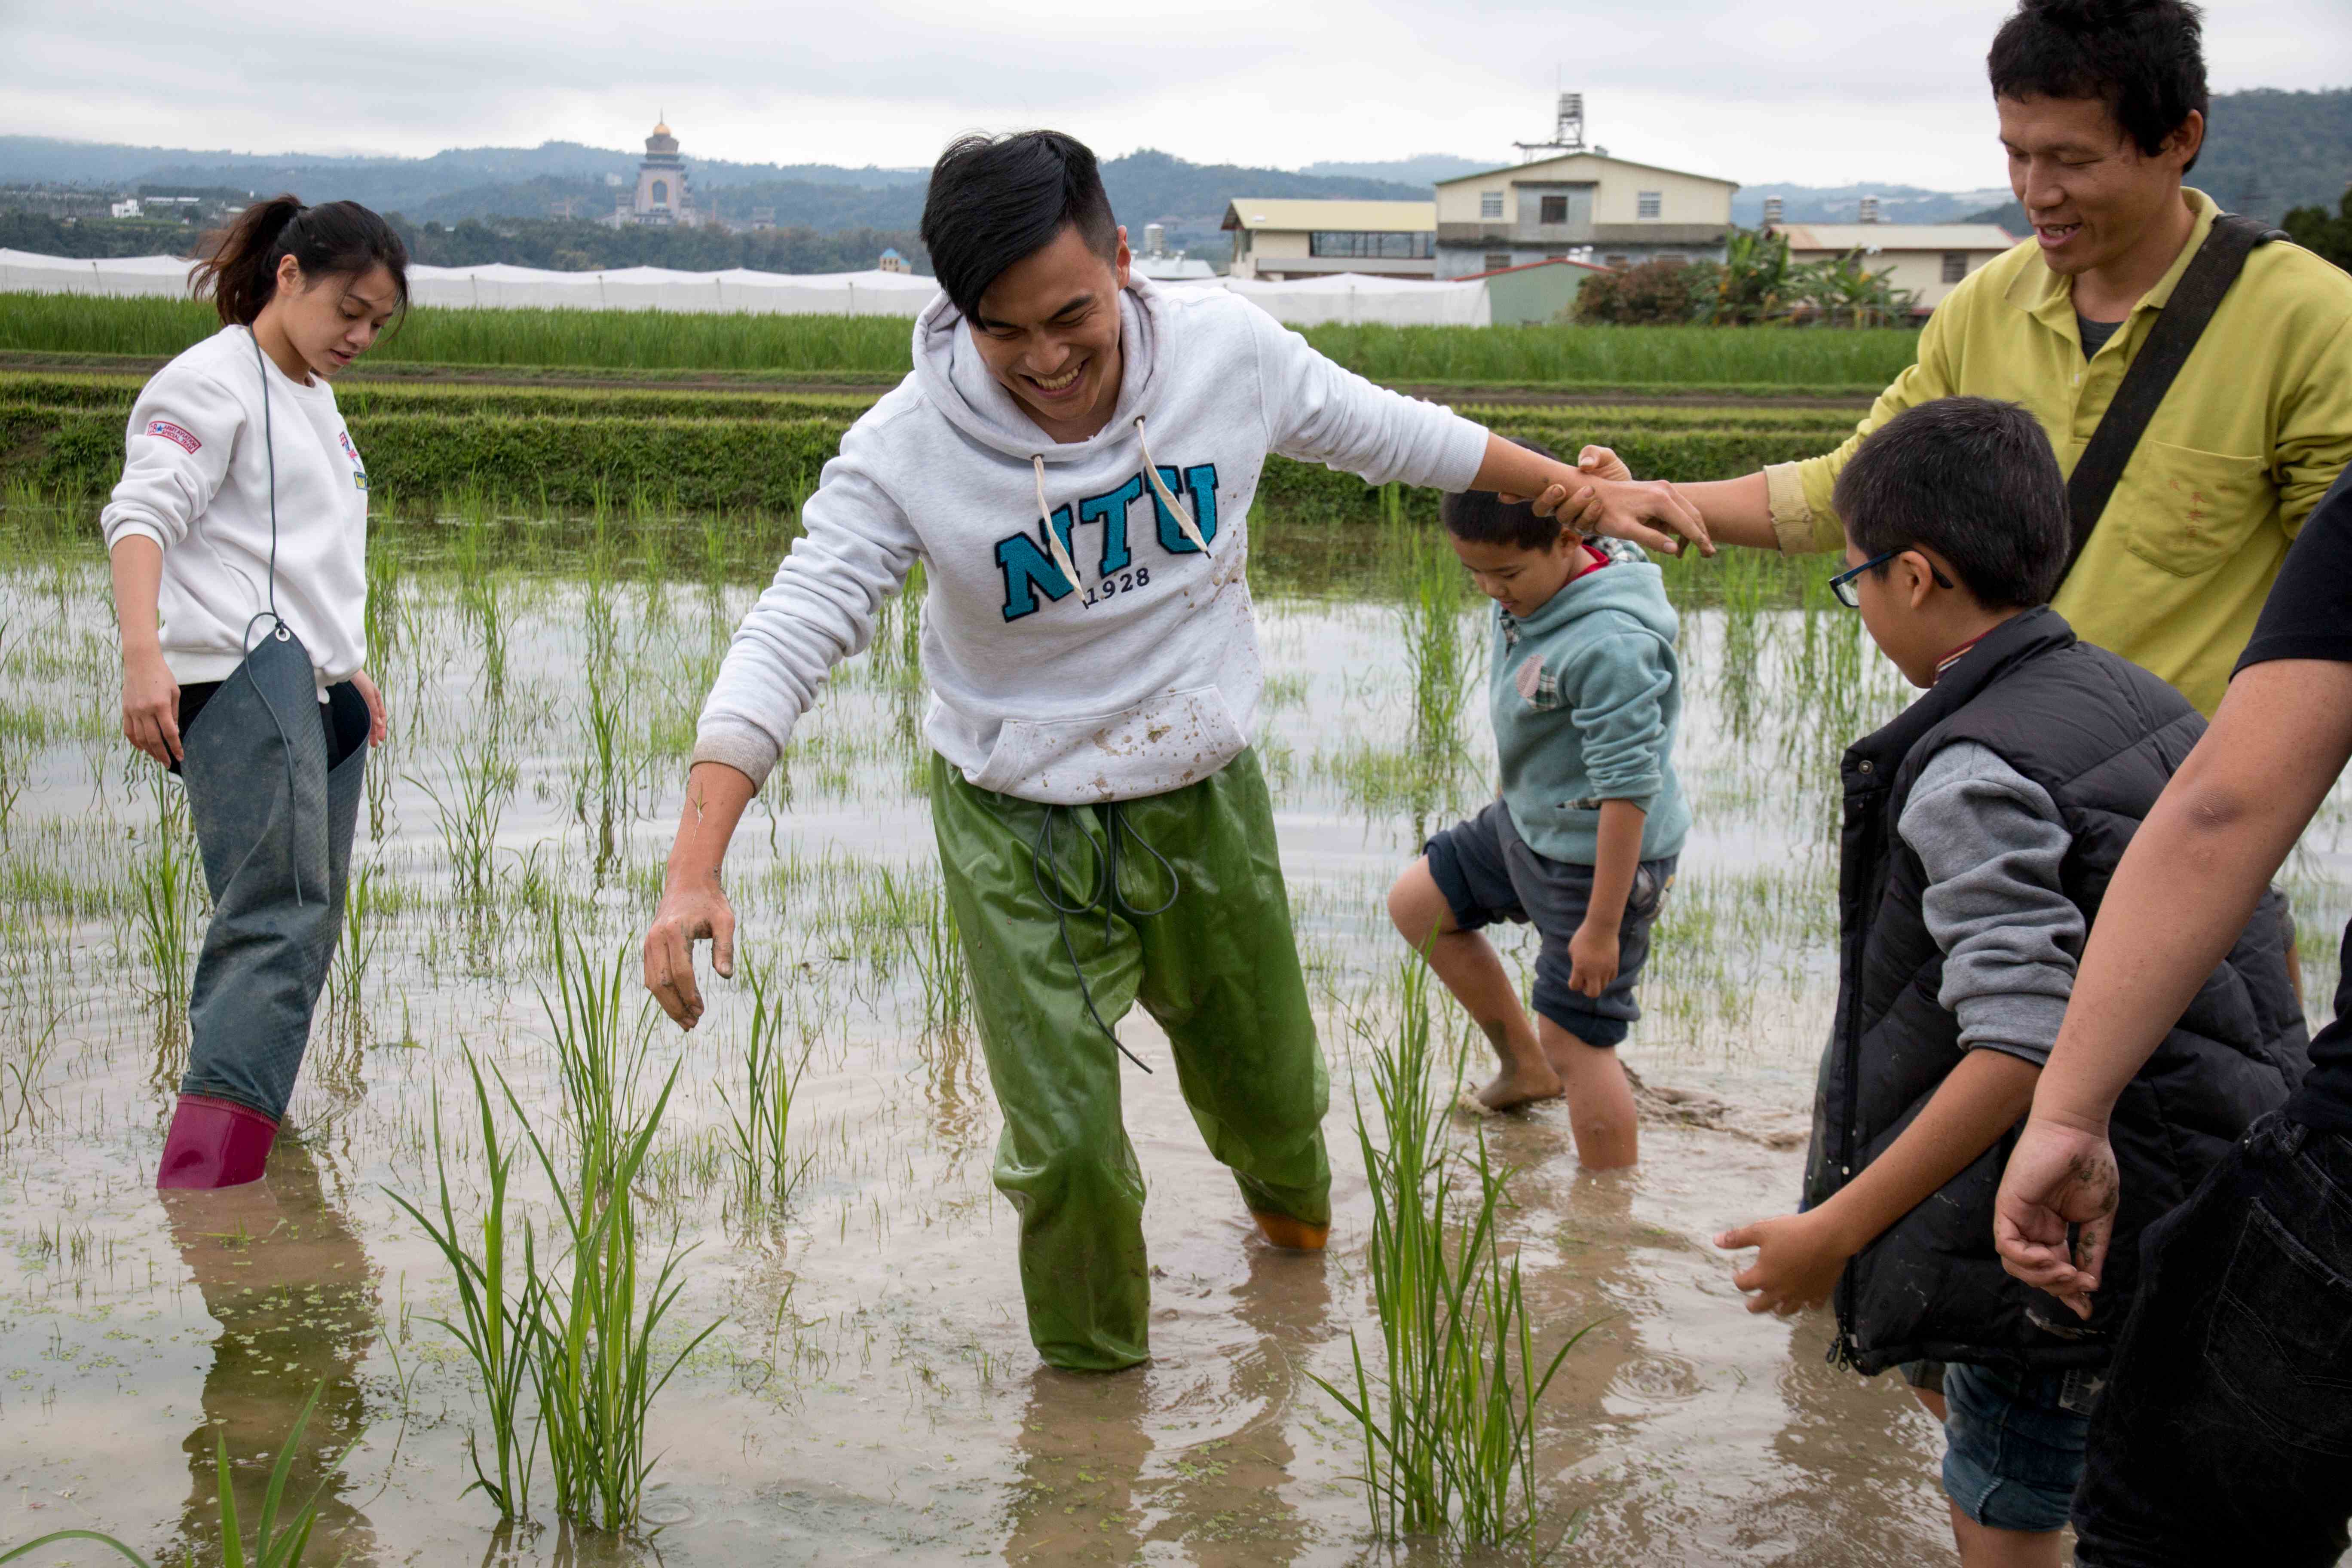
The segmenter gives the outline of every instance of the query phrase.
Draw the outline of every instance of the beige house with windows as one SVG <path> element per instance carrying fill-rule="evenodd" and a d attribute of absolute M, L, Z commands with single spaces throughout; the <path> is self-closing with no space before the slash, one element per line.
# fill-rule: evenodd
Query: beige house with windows
<path fill-rule="evenodd" d="M 1335 200 L 1234 197 L 1220 226 L 1234 235 L 1231 277 L 1276 281 L 1349 272 L 1391 277 L 1429 279 L 1435 275 L 1436 205 L 1429 202 Z"/>
<path fill-rule="evenodd" d="M 1791 262 L 1801 264 L 1830 260 L 1860 251 L 1862 265 L 1872 273 L 1892 269 L 1892 285 L 1915 295 L 1915 310 L 1928 310 L 1939 304 L 1963 279 L 2019 243 L 2003 228 L 1990 224 L 1915 225 L 1884 224 L 1792 224 L 1768 225 L 1768 232 L 1788 238 Z"/>
<path fill-rule="evenodd" d="M 1435 184 L 1436 277 L 1454 279 L 1558 258 L 1621 268 L 1656 258 L 1721 258 L 1730 229 L 1734 182 L 1675 171 L 1587 151 L 1457 177 Z"/>

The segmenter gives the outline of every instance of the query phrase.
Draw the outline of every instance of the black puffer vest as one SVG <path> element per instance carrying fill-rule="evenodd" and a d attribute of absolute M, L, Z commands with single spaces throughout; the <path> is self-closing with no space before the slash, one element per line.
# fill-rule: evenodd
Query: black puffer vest
<path fill-rule="evenodd" d="M 1962 1057 L 1957 1017 L 1938 1003 L 1944 960 L 1923 918 L 1924 867 L 1895 829 L 1919 770 L 1947 743 L 1976 742 L 2050 794 L 2073 837 L 2061 883 L 2089 925 L 2131 837 L 2205 728 L 2203 719 L 2168 684 L 2113 654 L 2077 640 L 2062 617 L 2042 607 L 1996 627 L 1888 727 L 1852 746 L 1843 763 L 1841 992 L 1821 1072 L 1805 1202 L 1817 1206 L 1896 1139 Z M 2258 1116 L 2280 1104 L 2306 1063 L 2306 1027 L 2285 966 L 2284 907 L 2271 891 L 2236 945 L 2120 1099 L 2110 1125 L 2123 1185 L 2117 1228 L 2090 1321 L 2004 1272 L 1992 1244 L 1993 1199 L 2015 1137 L 2011 1133 L 1851 1260 L 1835 1293 L 1841 1335 L 1832 1354 L 1866 1373 L 1922 1357 L 2026 1370 L 2101 1363 L 2135 1293 L 2140 1230 L 2187 1195 Z"/>

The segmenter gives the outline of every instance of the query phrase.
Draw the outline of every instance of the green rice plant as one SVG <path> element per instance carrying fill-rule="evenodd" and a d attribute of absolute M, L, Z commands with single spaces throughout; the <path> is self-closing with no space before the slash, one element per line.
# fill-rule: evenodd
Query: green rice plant
<path fill-rule="evenodd" d="M 624 998 L 634 990 L 628 978 L 629 950 L 620 947 L 608 966 L 593 963 L 583 941 L 565 942 L 560 903 L 550 910 L 549 931 L 557 984 L 556 1000 L 541 992 L 542 1008 L 553 1034 L 559 1077 L 571 1129 L 578 1143 L 578 1205 L 584 1209 L 596 1206 L 620 1158 L 651 1032 L 642 1024 L 633 1029 L 624 1020 Z"/>
<path fill-rule="evenodd" d="M 795 1094 L 810 1054 L 804 1044 L 796 1059 L 789 1058 L 784 1044 L 783 998 L 780 993 L 771 999 L 772 976 L 769 969 L 744 957 L 740 975 L 751 994 L 751 1016 L 745 1051 L 742 1100 L 739 1108 L 721 1084 L 719 1093 L 730 1114 L 729 1140 L 746 1210 L 782 1213 L 813 1163 L 814 1153 L 797 1151 L 791 1134 Z"/>
<path fill-rule="evenodd" d="M 1357 1426 L 1370 1525 L 1382 1540 L 1438 1533 L 1470 1545 L 1528 1543 L 1540 1522 L 1534 1454 L 1538 1404 L 1581 1331 L 1539 1363 L 1515 1254 L 1506 1262 L 1496 1229 L 1508 1175 L 1491 1165 L 1482 1132 L 1475 1159 L 1449 1151 L 1428 1017 L 1424 966 L 1412 960 L 1402 966 L 1403 1013 L 1392 1050 L 1374 1049 L 1371 1070 L 1381 1137 L 1359 1096 L 1356 1102 L 1357 1132 L 1374 1205 L 1368 1257 L 1380 1331 L 1378 1373 L 1367 1367 L 1362 1346 L 1351 1330 L 1352 1393 L 1315 1377 Z"/>
<path fill-rule="evenodd" d="M 634 1087 L 645 1051 L 642 1030 L 633 1049 L 623 1043 L 619 1003 L 630 954 L 624 944 L 608 968 L 593 967 L 583 946 L 558 966 L 564 1011 L 560 1022 L 551 1004 L 573 1163 L 567 1173 L 509 1085 L 505 1091 L 554 1190 L 571 1248 L 568 1287 L 541 1295 L 531 1328 L 531 1370 L 559 1515 L 615 1533 L 632 1529 L 641 1517 L 644 1483 L 656 1459 L 645 1452 L 645 1426 L 652 1403 L 683 1363 L 724 1321 L 716 1321 L 693 1336 L 665 1365 L 658 1363 L 654 1344 L 684 1285 L 676 1237 L 648 1285 L 640 1275 L 635 1186 L 681 1068 L 674 1065 L 649 1110 L 635 1114 Z"/>
<path fill-rule="evenodd" d="M 968 970 L 953 909 L 943 889 L 934 888 L 925 900 L 910 948 L 923 991 L 926 1040 L 961 1034 L 970 1019 L 971 1008 Z"/>
<path fill-rule="evenodd" d="M 506 800 L 519 781 L 515 766 L 500 758 L 494 736 L 489 743 L 472 754 L 459 757 L 444 776 L 440 791 L 423 779 L 411 776 L 408 781 L 425 793 L 436 807 L 442 841 L 449 864 L 452 888 L 461 905 L 478 914 L 488 912 L 497 880 L 496 845 Z"/>
<path fill-rule="evenodd" d="M 152 978 L 152 994 L 174 1016 L 187 1004 L 193 933 L 201 913 L 200 872 L 184 793 L 171 785 L 160 769 L 152 769 L 157 809 L 157 830 L 152 851 L 132 867 L 132 922 L 140 954 Z"/>
<path fill-rule="evenodd" d="M 343 924 L 327 985 L 330 1016 L 356 1032 L 363 1013 L 365 983 L 381 935 L 379 921 L 383 900 L 377 882 L 378 867 L 372 863 L 359 868 L 347 879 Z"/>
<path fill-rule="evenodd" d="M 243 1539 L 232 1485 L 231 1468 L 225 1437 L 215 1432 L 215 1473 L 222 1534 L 221 1561 L 225 1568 L 297 1568 L 303 1563 L 317 1521 L 317 1510 L 329 1483 L 323 1480 L 309 1499 L 281 1522 L 287 1484 L 300 1447 L 300 1437 L 323 1390 L 323 1384 L 315 1385 L 282 1445 L 269 1478 L 253 1543 L 248 1549 Z M 104 1545 L 141 1568 L 154 1568 L 151 1562 L 117 1538 L 99 1531 L 73 1529 L 54 1531 L 0 1554 L 0 1565 L 16 1561 L 50 1544 L 79 1541 Z M 347 1448 L 327 1468 L 339 1467 L 352 1449 Z M 186 1568 L 194 1568 L 195 1557 L 192 1549 L 185 1557 Z"/>
<path fill-rule="evenodd" d="M 477 1479 L 465 1490 L 483 1489 L 506 1519 L 525 1517 L 538 1437 L 536 1428 L 526 1446 L 519 1415 L 520 1394 L 530 1367 L 533 1331 L 543 1312 L 545 1287 L 537 1269 L 533 1232 L 524 1225 L 520 1290 L 509 1294 L 507 1195 L 510 1170 L 519 1149 L 501 1141 L 479 1062 L 469 1049 L 466 1052 L 488 1169 L 488 1196 L 478 1225 L 481 1249 L 476 1253 L 453 1210 L 437 1093 L 434 1100 L 432 1121 L 435 1166 L 438 1185 L 438 1222 L 408 1198 L 387 1188 L 387 1194 L 416 1221 L 447 1261 L 456 1279 L 462 1321 L 429 1318 L 456 1338 L 473 1366 L 489 1425 L 496 1475 L 485 1468 L 473 1428 L 467 1433 L 467 1450 Z"/>

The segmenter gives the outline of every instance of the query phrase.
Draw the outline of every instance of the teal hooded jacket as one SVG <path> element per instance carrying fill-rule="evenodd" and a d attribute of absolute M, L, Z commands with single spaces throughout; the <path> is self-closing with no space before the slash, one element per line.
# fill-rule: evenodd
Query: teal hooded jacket
<path fill-rule="evenodd" d="M 1611 799 L 1631 800 L 1646 812 L 1641 856 L 1644 862 L 1680 853 L 1691 817 L 1671 761 L 1681 708 L 1676 637 L 1679 625 L 1656 565 L 1620 560 L 1571 581 L 1530 616 L 1519 619 L 1496 607 L 1489 702 L 1500 761 L 1502 798 L 1521 837 L 1539 855 L 1570 864 L 1595 865 L 1601 804 Z"/>

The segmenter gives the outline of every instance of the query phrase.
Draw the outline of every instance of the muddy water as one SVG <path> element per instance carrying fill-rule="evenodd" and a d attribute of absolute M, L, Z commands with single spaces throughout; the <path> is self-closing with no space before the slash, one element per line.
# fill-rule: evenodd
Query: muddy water
<path fill-rule="evenodd" d="M 749 952 L 781 977 L 806 1067 L 794 1134 L 814 1163 L 787 1215 L 751 1215 L 733 1192 L 721 1087 L 740 1084 L 747 1006 L 728 984 L 694 1036 L 654 1030 L 650 1073 L 682 1072 L 646 1190 L 648 1245 L 690 1247 L 676 1338 L 725 1317 L 655 1407 L 647 1539 L 622 1543 L 543 1523 L 500 1531 L 466 1457 L 480 1413 L 449 1335 L 431 1321 L 456 1306 L 446 1265 L 389 1195 L 430 1196 L 436 1095 L 462 1215 L 479 1196 L 462 1047 L 499 1064 L 536 1124 L 559 1113 L 546 1017 L 551 918 L 602 954 L 635 938 L 659 883 L 696 699 L 751 590 L 554 574 L 385 573 L 376 644 L 396 728 L 362 813 L 358 863 L 375 877 L 355 1002 L 339 978 L 266 1184 L 161 1202 L 150 1184 L 185 1036 L 142 944 L 138 883 L 174 837 L 151 771 L 112 736 L 113 652 L 100 567 L 83 556 L 0 574 L 1 741 L 17 789 L 1 848 L 0 1138 L 0 1544 L 72 1526 L 110 1530 L 156 1557 L 216 1541 L 213 1446 L 225 1439 L 248 1521 L 298 1410 L 321 1390 L 296 1457 L 296 1494 L 323 1483 L 320 1560 L 360 1563 L 877 1562 L 1337 1563 L 1388 1560 L 1370 1541 L 1350 1430 L 1311 1377 L 1344 1375 L 1350 1334 L 1373 1331 L 1360 1245 L 1370 1214 L 1349 1090 L 1394 1024 L 1398 957 L 1379 895 L 1423 836 L 1489 792 L 1480 700 L 1464 705 L 1457 761 L 1430 760 L 1393 602 L 1265 592 L 1270 690 L 1263 750 L 1334 1083 L 1334 1250 L 1318 1259 L 1264 1249 L 1163 1073 L 1127 1075 L 1126 1119 L 1150 1183 L 1154 1363 L 1107 1380 L 1041 1370 L 1023 1331 L 1011 1211 L 987 1184 L 997 1120 L 972 1042 L 930 1027 L 907 911 L 934 896 L 904 610 L 829 693 L 739 837 L 730 868 Z M 1681 760 L 1700 815 L 1625 1056 L 1659 1094 L 1637 1172 L 1580 1173 L 1559 1107 L 1488 1126 L 1496 1154 L 1519 1168 L 1510 1224 L 1547 1343 L 1591 1323 L 1546 1402 L 1540 1458 L 1549 1537 L 1577 1521 L 1570 1562 L 1840 1564 L 1933 1560 L 1948 1551 L 1934 1429 L 1900 1388 L 1825 1365 L 1826 1321 L 1750 1317 L 1706 1237 L 1792 1201 L 1811 1067 L 1830 999 L 1832 760 L 1840 742 L 1899 705 L 1902 693 L 1833 615 L 1704 610 L 1686 617 L 1689 707 Z M 2330 829 L 2296 869 L 2297 905 L 2321 934 L 2345 901 Z M 443 811 L 462 803 L 470 767 L 497 818 L 478 873 Z M 1121 1033 L 1148 1063 L 1167 1050 L 1140 1014 Z M 617 715 L 609 767 L 592 744 L 595 703 Z M 518 1180 L 545 1234 L 544 1182 Z"/>

